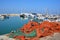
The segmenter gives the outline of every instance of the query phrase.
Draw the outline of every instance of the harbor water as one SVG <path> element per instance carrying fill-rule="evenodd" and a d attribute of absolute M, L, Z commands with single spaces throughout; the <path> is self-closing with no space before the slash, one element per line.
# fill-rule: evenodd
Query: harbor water
<path fill-rule="evenodd" d="M 22 20 L 19 16 L 15 16 L 13 17 L 6 18 L 4 19 L 0 18 L 0 35 L 6 34 L 12 32 L 10 31 L 16 30 L 20 28 L 29 21 L 28 20 L 28 19 L 23 20 L 23 18 Z"/>

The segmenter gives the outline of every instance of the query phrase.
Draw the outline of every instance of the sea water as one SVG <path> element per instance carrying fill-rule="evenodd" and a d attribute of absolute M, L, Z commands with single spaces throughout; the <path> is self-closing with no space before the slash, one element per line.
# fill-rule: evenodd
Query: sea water
<path fill-rule="evenodd" d="M 11 31 L 19 29 L 19 28 L 23 27 L 23 25 L 27 23 L 29 20 L 27 19 L 23 20 L 25 19 L 22 20 L 19 16 L 13 16 L 15 17 L 11 17 L 4 19 L 0 19 L 0 35 L 6 34 L 11 32 Z"/>

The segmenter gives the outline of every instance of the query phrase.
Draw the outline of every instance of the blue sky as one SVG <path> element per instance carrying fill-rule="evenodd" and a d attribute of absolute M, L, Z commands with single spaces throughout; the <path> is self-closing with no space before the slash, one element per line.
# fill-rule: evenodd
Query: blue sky
<path fill-rule="evenodd" d="M 41 13 L 45 13 L 46 9 L 48 9 L 48 12 L 52 14 L 53 13 L 54 14 L 58 13 L 59 15 L 60 11 L 59 13 L 60 9 L 60 0 L 0 0 L 0 13 L 15 13 L 26 12 L 30 12 Z M 4 11 L 3 12 L 3 10 L 4 10 Z"/>

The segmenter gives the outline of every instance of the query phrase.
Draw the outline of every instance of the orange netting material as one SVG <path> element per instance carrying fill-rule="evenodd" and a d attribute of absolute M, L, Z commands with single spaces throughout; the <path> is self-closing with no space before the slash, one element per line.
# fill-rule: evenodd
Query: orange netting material
<path fill-rule="evenodd" d="M 23 35 L 22 37 L 20 36 L 14 37 L 16 38 L 20 39 L 19 38 L 22 40 L 39 40 L 39 38 L 43 37 L 54 34 L 56 32 L 60 32 L 60 23 L 58 22 L 53 22 L 45 21 L 41 23 L 33 22 L 35 21 L 31 21 L 29 22 L 23 26 L 20 30 L 25 33 L 27 34 L 33 31 L 34 30 L 36 30 L 37 36 L 32 38 L 25 38 Z"/>

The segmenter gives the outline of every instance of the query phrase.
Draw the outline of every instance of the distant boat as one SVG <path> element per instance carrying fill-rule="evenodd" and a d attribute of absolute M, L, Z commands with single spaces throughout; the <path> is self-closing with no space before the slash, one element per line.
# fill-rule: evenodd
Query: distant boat
<path fill-rule="evenodd" d="M 0 16 L 0 20 L 10 19 L 9 18 L 9 16 L 1 15 Z"/>
<path fill-rule="evenodd" d="M 5 17 L 0 15 L 0 18 L 4 18 Z"/>

